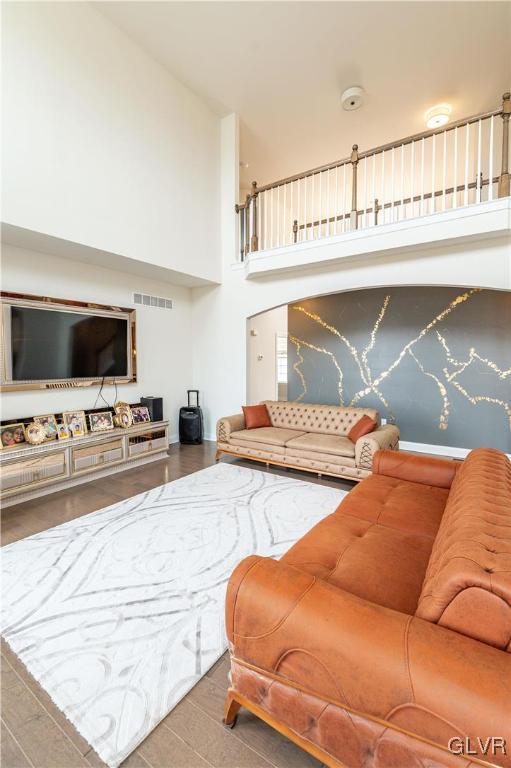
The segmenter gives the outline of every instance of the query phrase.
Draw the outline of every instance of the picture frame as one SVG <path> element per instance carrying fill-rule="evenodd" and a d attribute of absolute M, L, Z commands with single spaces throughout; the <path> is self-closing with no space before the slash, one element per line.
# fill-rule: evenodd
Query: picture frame
<path fill-rule="evenodd" d="M 144 423 L 149 423 L 151 420 L 149 412 L 147 406 L 132 406 L 131 409 L 132 420 L 134 425 Z"/>
<path fill-rule="evenodd" d="M 51 414 L 40 416 L 33 416 L 33 421 L 44 426 L 46 433 L 46 440 L 53 440 L 57 439 L 57 421 L 55 415 Z"/>
<path fill-rule="evenodd" d="M 130 406 L 126 403 L 119 402 L 115 404 L 114 408 L 115 414 L 115 420 L 118 426 L 125 429 L 130 427 L 133 423 L 133 419 Z"/>
<path fill-rule="evenodd" d="M 85 431 L 83 429 L 81 425 L 76 422 L 75 422 L 71 425 L 70 430 L 70 432 L 73 438 L 83 437 L 85 435 Z"/>
<path fill-rule="evenodd" d="M 15 423 L 6 425 L 0 426 L 0 449 L 17 447 L 26 443 L 25 429 L 23 423 Z"/>
<path fill-rule="evenodd" d="M 114 430 L 113 416 L 110 411 L 103 411 L 105 412 L 92 413 L 88 415 L 89 423 L 91 432 Z"/>
<path fill-rule="evenodd" d="M 85 413 L 82 409 L 81 411 L 68 411 L 62 413 L 62 419 L 70 431 L 72 433 L 81 431 L 80 436 L 85 434 L 87 431 L 87 425 Z"/>
<path fill-rule="evenodd" d="M 25 426 L 24 430 L 25 434 L 25 440 L 31 445 L 40 445 L 48 440 L 45 426 L 41 423 L 34 420 Z"/>
<path fill-rule="evenodd" d="M 57 423 L 57 436 L 58 440 L 70 439 L 71 435 L 69 428 L 64 422 L 59 422 L 61 423 Z"/>

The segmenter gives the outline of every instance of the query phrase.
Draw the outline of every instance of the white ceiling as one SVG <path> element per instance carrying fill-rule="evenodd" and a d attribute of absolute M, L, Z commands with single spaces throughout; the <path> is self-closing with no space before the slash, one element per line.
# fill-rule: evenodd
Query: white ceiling
<path fill-rule="evenodd" d="M 96 7 L 179 79 L 209 103 L 220 116 L 236 111 L 241 119 L 241 157 L 250 167 L 241 173 L 244 187 L 252 178 L 262 184 L 348 155 L 353 142 L 366 149 L 425 129 L 424 111 L 438 102 L 451 102 L 453 120 L 499 106 L 502 93 L 511 87 L 511 3 L 505 2 L 143 2 L 118 0 L 114 2 L 95 2 Z M 339 94 L 350 85 L 362 85 L 366 92 L 366 104 L 357 112 L 342 111 Z"/>

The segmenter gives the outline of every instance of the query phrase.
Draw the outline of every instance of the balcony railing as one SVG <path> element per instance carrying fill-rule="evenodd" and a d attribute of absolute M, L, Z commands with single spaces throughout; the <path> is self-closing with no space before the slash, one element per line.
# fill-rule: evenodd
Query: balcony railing
<path fill-rule="evenodd" d="M 418 134 L 363 152 L 354 144 L 350 157 L 259 187 L 255 181 L 244 203 L 236 206 L 240 225 L 240 250 L 242 260 L 250 253 L 333 236 L 356 230 L 409 219 L 508 196 L 510 192 L 509 151 L 509 124 L 511 112 L 511 95 L 505 93 L 501 108 L 448 124 L 444 127 Z"/>

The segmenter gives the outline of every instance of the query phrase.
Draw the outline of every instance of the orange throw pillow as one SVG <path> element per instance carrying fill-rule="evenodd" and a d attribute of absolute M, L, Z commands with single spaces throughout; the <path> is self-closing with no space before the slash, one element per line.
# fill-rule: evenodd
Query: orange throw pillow
<path fill-rule="evenodd" d="M 359 438 L 373 431 L 377 427 L 377 422 L 372 419 L 367 415 L 363 415 L 354 425 L 349 432 L 347 436 L 351 441 L 355 443 Z"/>
<path fill-rule="evenodd" d="M 242 408 L 245 420 L 245 428 L 249 430 L 252 429 L 264 427 L 271 427 L 272 425 L 268 410 L 265 404 L 253 406 L 243 406 Z"/>

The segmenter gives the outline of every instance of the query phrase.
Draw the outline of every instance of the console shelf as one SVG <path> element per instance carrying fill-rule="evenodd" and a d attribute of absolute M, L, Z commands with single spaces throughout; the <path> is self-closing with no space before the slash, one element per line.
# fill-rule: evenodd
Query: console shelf
<path fill-rule="evenodd" d="M 28 445 L 3 449 L 0 453 L 0 498 L 4 507 L 72 486 L 167 456 L 168 444 L 168 421 L 159 421 L 135 425 L 125 429 L 117 428 L 103 432 L 89 433 L 80 438 L 71 438 L 62 441 L 52 440 L 36 446 Z"/>

